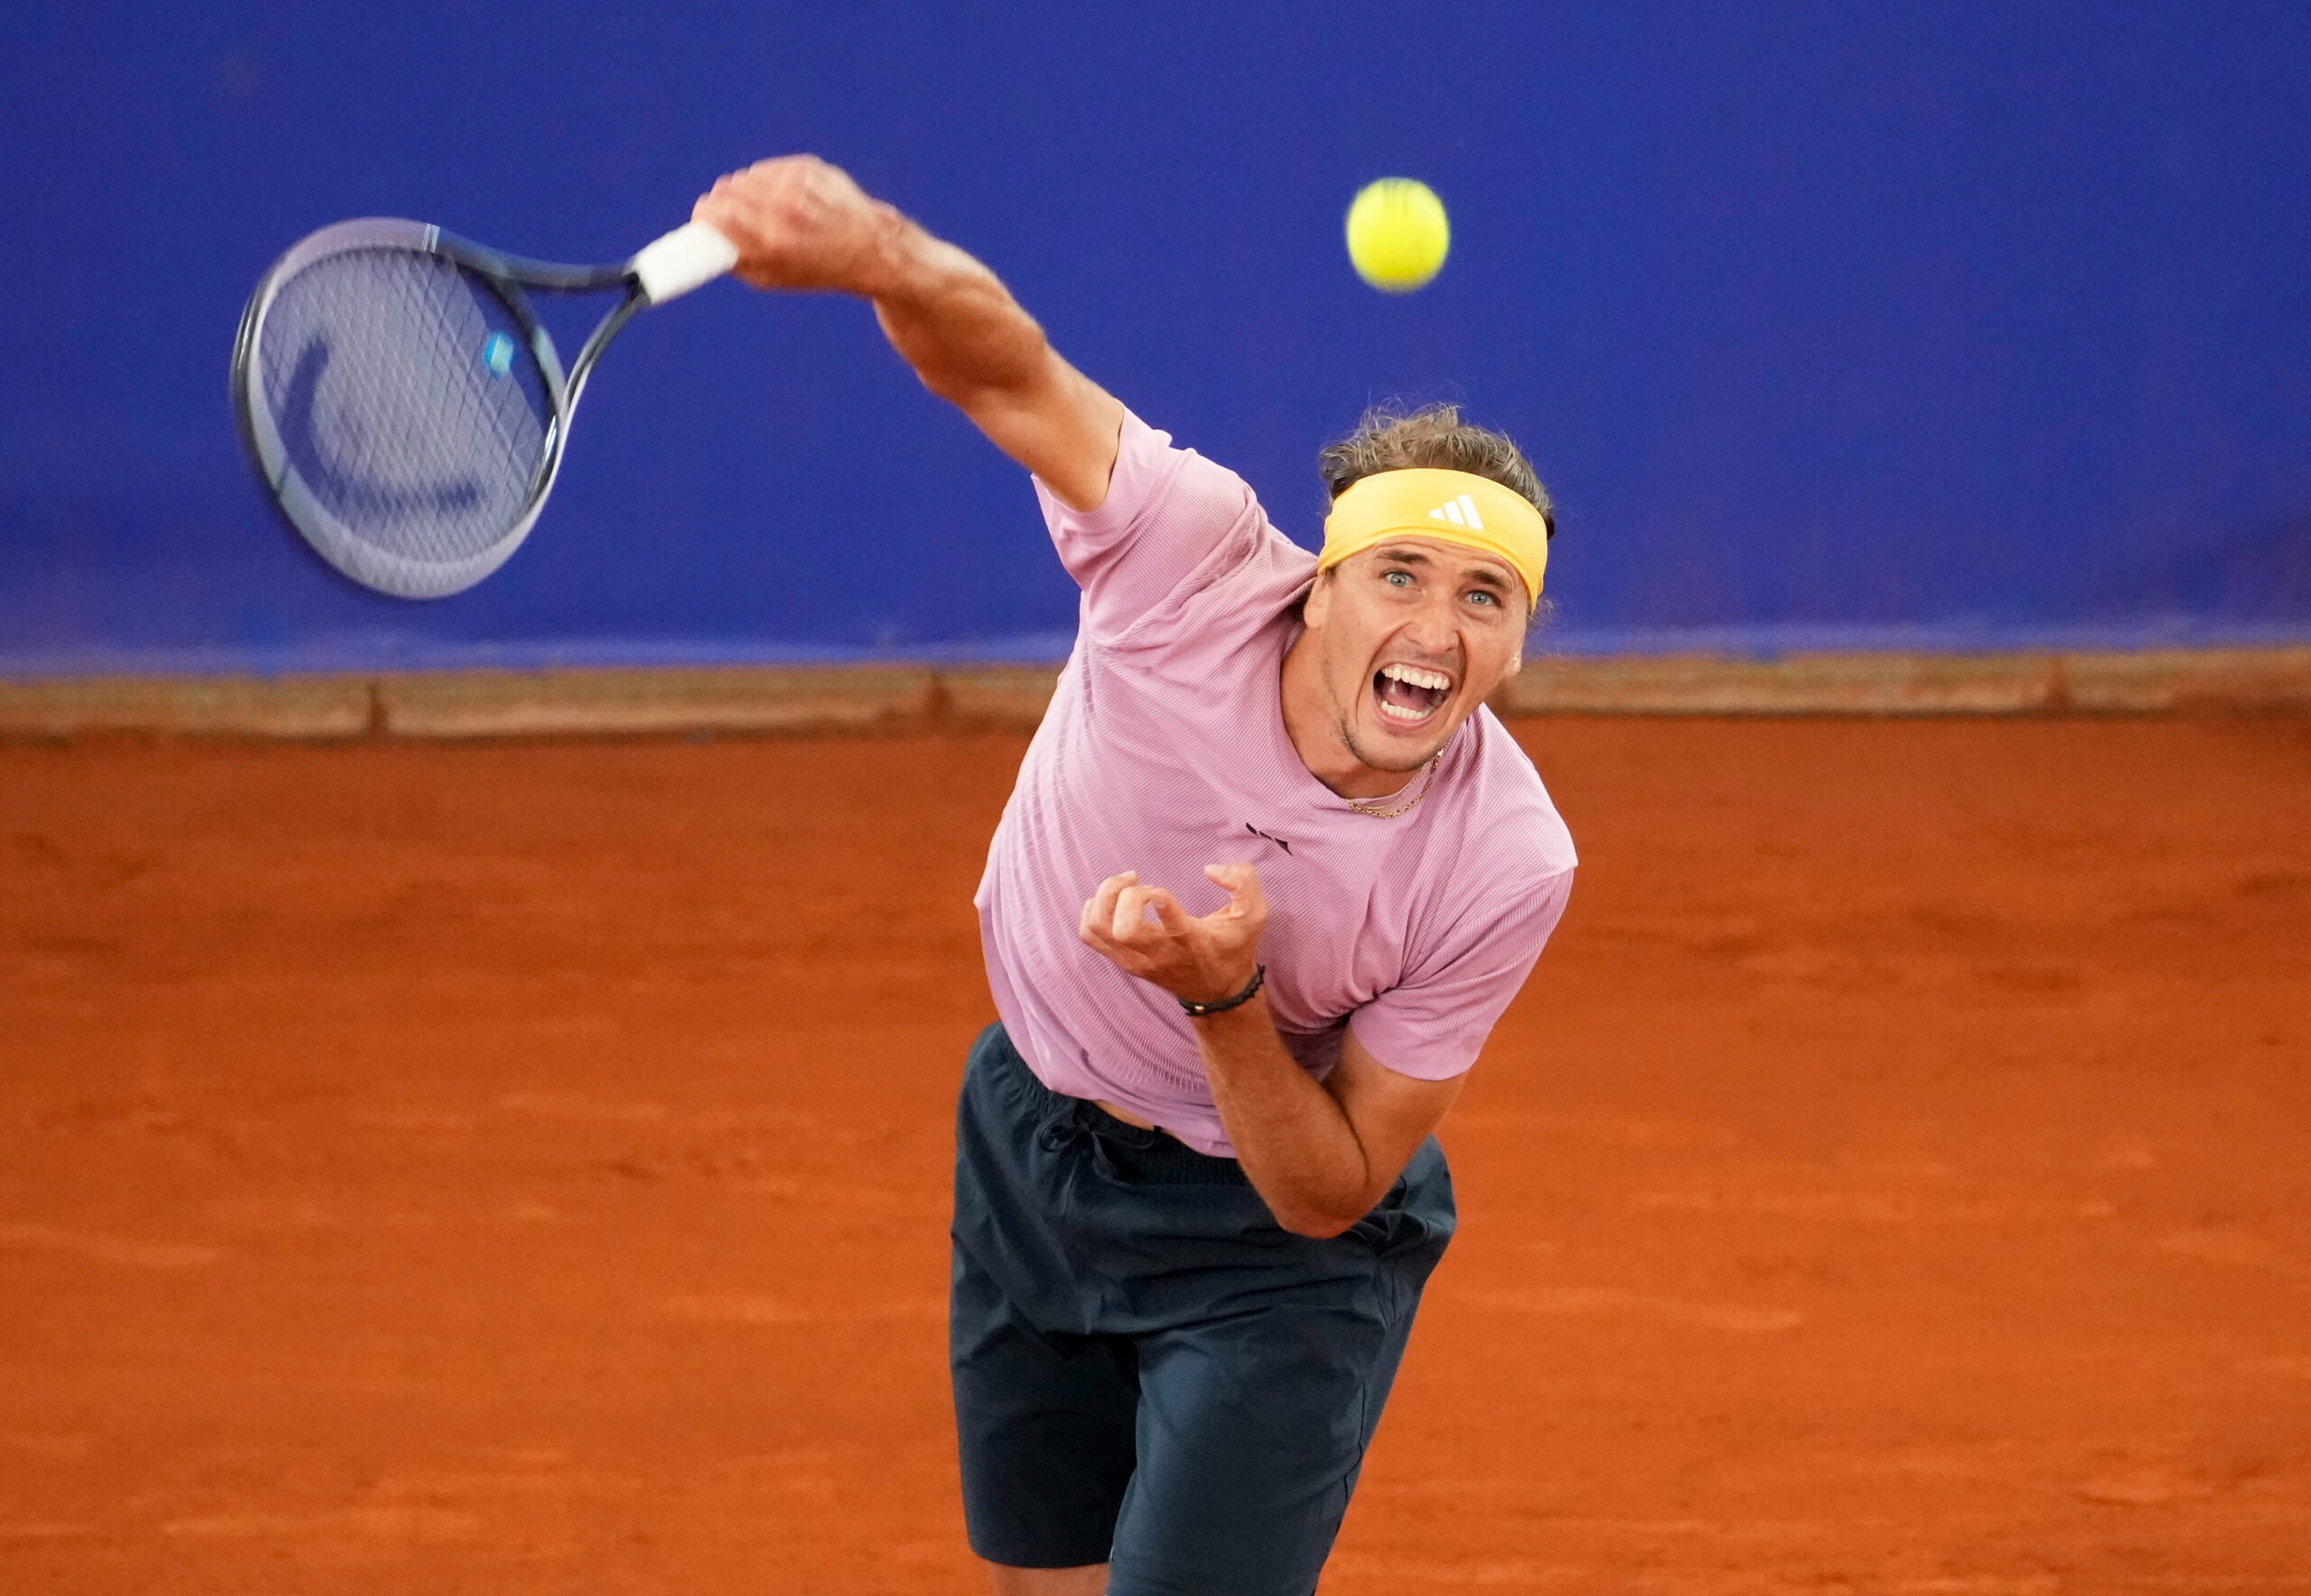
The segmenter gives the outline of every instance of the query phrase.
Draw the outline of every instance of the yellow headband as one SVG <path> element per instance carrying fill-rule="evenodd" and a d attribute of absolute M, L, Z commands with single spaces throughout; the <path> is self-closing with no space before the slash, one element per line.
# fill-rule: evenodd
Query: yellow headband
<path fill-rule="evenodd" d="M 1487 478 L 1457 470 L 1415 468 L 1385 471 L 1359 479 L 1338 496 L 1325 523 L 1325 543 L 1318 559 L 1320 572 L 1393 536 L 1416 535 L 1470 547 L 1505 560 L 1523 579 L 1531 602 L 1538 600 L 1547 556 L 1546 526 L 1538 510 L 1523 496 Z"/>

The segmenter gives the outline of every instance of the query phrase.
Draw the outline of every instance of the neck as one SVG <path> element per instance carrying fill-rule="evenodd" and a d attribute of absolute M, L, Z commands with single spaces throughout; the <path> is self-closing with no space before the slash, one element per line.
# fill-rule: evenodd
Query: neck
<path fill-rule="evenodd" d="M 1388 770 L 1365 765 L 1349 747 L 1340 730 L 1343 708 L 1334 703 L 1323 681 L 1308 632 L 1304 630 L 1286 651 L 1280 677 L 1280 698 L 1286 733 L 1301 760 L 1313 775 L 1339 797 L 1360 800 L 1385 798 L 1401 791 L 1419 771 Z"/>

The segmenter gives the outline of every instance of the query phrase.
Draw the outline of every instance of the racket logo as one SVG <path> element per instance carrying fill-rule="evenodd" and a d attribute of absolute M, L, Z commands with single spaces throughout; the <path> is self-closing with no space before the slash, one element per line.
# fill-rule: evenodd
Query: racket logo
<path fill-rule="evenodd" d="M 481 353 L 482 363 L 493 376 L 501 379 L 506 377 L 512 369 L 515 349 L 515 341 L 503 332 L 493 331 L 483 344 Z"/>
<path fill-rule="evenodd" d="M 366 460 L 377 453 L 366 433 L 363 415 L 334 410 L 326 400 L 326 380 L 332 350 L 318 338 L 302 350 L 287 384 L 282 411 L 287 435 L 297 441 L 293 451 L 299 469 L 329 501 L 383 524 L 436 519 L 470 512 L 483 503 L 483 484 L 470 478 L 395 484 L 364 468 Z"/>

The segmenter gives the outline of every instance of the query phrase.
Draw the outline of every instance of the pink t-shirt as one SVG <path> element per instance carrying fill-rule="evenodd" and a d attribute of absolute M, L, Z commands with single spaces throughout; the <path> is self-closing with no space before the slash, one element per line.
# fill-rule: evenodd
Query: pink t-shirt
<path fill-rule="evenodd" d="M 1079 636 L 994 838 L 977 901 L 992 992 L 1011 1039 L 1037 1077 L 1055 1092 L 1114 1102 L 1207 1154 L 1231 1156 L 1190 1022 L 1169 993 L 1125 973 L 1078 939 L 1081 907 L 1103 878 L 1131 868 L 1201 915 L 1225 905 L 1226 894 L 1202 873 L 1208 862 L 1257 865 L 1271 912 L 1260 947 L 1270 1008 L 1287 1050 L 1320 1079 L 1334 1065 L 1345 1026 L 1388 1069 L 1432 1081 L 1465 1072 L 1534 963 L 1564 907 L 1576 855 L 1532 763 L 1489 711 L 1480 709 L 1453 734 L 1422 803 L 1393 820 L 1359 813 L 1312 775 L 1291 744 L 1280 711 L 1280 670 L 1315 559 L 1274 529 L 1243 480 L 1126 413 L 1108 496 L 1095 512 L 1073 512 L 1036 484 L 1058 554 L 1082 589 Z"/>

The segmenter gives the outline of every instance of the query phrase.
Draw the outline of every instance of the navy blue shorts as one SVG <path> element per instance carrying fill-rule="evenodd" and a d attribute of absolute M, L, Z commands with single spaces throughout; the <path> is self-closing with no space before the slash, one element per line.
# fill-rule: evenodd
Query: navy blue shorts
<path fill-rule="evenodd" d="M 950 1341 L 968 1526 L 973 1551 L 995 1563 L 1034 1568 L 1111 1563 L 1109 1596 L 1304 1596 L 1315 1590 L 1400 1359 L 1424 1285 L 1456 1222 L 1449 1172 L 1433 1138 L 1374 1211 L 1341 1237 L 1317 1241 L 1280 1229 L 1234 1160 L 1204 1156 L 1165 1135 L 1133 1127 L 1036 1081 L 998 1024 L 980 1035 L 969 1060 L 960 1109 Z"/>

